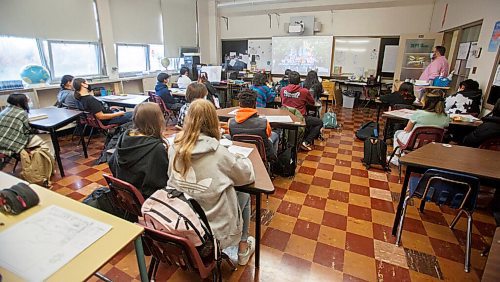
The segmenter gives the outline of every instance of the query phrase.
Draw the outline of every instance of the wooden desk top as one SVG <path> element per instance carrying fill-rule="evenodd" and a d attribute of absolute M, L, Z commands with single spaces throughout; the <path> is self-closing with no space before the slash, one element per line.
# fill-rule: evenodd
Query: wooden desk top
<path fill-rule="evenodd" d="M 68 123 L 72 121 L 77 119 L 77 118 L 81 113 L 81 111 L 73 110 L 62 108 L 50 107 L 45 108 L 35 109 L 30 109 L 30 113 L 36 115 L 40 115 L 44 114 L 48 116 L 48 118 L 42 119 L 37 120 L 29 122 L 32 127 L 39 128 L 57 128 L 63 126 Z"/>
<path fill-rule="evenodd" d="M 471 122 L 467 121 L 456 121 L 452 119 L 450 119 L 450 125 L 469 126 L 476 127 L 482 124 L 483 122 L 480 120 L 475 121 Z M 387 118 L 403 120 L 408 120 L 409 118 L 404 117 L 396 115 L 391 114 L 392 111 L 388 111 L 390 112 L 384 112 L 382 115 L 382 117 Z M 415 111 L 413 110 L 407 110 L 410 111 Z"/>
<path fill-rule="evenodd" d="M 143 228 L 134 224 L 76 201 L 72 199 L 37 185 L 30 185 L 36 192 L 40 198 L 40 204 L 26 211 L 19 215 L 13 216 L 0 213 L 0 222 L 5 223 L 0 228 L 0 232 L 4 231 L 16 223 L 30 216 L 51 205 L 56 205 L 89 217 L 112 226 L 110 231 L 78 255 L 47 279 L 47 281 L 83 281 L 89 278 L 120 251 L 124 247 L 143 232 Z M 11 175 L 0 172 L 0 190 L 6 188 L 23 181 Z M 0 267 L 0 272 L 3 277 L 3 281 L 23 281 L 13 273 Z"/>
<path fill-rule="evenodd" d="M 401 157 L 400 162 L 405 165 L 409 165 L 426 168 L 435 168 L 470 174 L 482 178 L 486 178 L 494 180 L 500 180 L 500 170 L 499 168 L 500 152 L 498 151 L 480 149 L 454 145 L 447 147 L 440 143 L 430 143 L 422 147 Z"/>
<path fill-rule="evenodd" d="M 248 158 L 250 159 L 253 165 L 255 176 L 256 178 L 255 183 L 248 185 L 247 190 L 256 190 L 263 193 L 270 194 L 274 193 L 275 188 L 270 178 L 266 168 L 262 161 L 262 160 L 258 151 L 254 144 L 233 141 L 233 144 L 239 146 L 243 147 L 254 148 L 253 149 Z"/>
<path fill-rule="evenodd" d="M 288 125 L 305 126 L 305 122 L 301 121 L 294 115 L 288 111 L 279 109 L 267 108 L 257 108 L 258 114 L 260 116 L 290 116 L 293 122 L 291 123 L 270 122 L 271 126 L 276 125 L 283 124 Z M 217 115 L 222 121 L 226 121 L 235 116 L 231 114 L 228 114 L 234 110 L 241 108 L 239 107 L 232 107 L 230 108 L 226 108 L 217 110 Z"/>
<path fill-rule="evenodd" d="M 495 233 L 493 240 L 491 244 L 491 248 L 488 257 L 483 274 L 481 281 L 484 282 L 495 282 L 500 280 L 500 227 L 497 227 Z"/>
<path fill-rule="evenodd" d="M 126 94 L 126 96 L 119 95 L 109 96 L 105 96 L 95 97 L 99 100 L 105 102 L 110 105 L 113 105 L 134 108 L 136 105 L 141 103 L 149 99 L 149 96 L 144 95 L 132 94 Z"/>

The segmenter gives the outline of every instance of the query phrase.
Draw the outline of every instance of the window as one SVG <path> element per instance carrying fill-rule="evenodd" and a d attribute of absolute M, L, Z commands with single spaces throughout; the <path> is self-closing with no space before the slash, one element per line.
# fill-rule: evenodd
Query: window
<path fill-rule="evenodd" d="M 32 64 L 41 65 L 41 60 L 36 41 L 35 39 L 26 38 L 10 37 L 0 36 L 0 81 L 7 80 L 20 80 L 20 71 L 25 65 Z"/>
<path fill-rule="evenodd" d="M 118 65 L 119 73 L 139 73 L 148 70 L 147 63 L 147 45 L 133 45 L 117 44 L 117 51 Z"/>
<path fill-rule="evenodd" d="M 149 70 L 152 71 L 156 71 L 164 69 L 162 65 L 161 64 L 161 59 L 164 58 L 164 45 L 154 44 L 156 45 L 149 45 L 149 58 L 150 66 Z"/>
<path fill-rule="evenodd" d="M 54 41 L 48 41 L 48 47 L 52 73 L 54 78 L 59 78 L 66 74 L 70 74 L 74 76 L 95 76 L 101 74 L 100 59 L 100 53 L 98 44 L 91 42 L 76 42 Z"/>

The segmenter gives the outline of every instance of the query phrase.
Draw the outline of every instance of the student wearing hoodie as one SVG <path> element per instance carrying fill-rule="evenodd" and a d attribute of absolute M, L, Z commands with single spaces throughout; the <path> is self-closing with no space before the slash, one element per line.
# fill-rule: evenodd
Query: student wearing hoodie
<path fill-rule="evenodd" d="M 324 123 L 318 118 L 306 115 L 306 105 L 314 105 L 315 103 L 314 99 L 307 89 L 300 86 L 300 73 L 293 71 L 289 75 L 289 85 L 281 89 L 280 93 L 283 106 L 295 108 L 304 116 L 306 125 L 306 135 L 301 145 L 301 149 L 308 151 L 312 150 L 311 146 L 313 142 L 320 134 Z"/>
<path fill-rule="evenodd" d="M 176 111 L 180 109 L 181 108 L 183 104 L 181 103 L 171 95 L 171 93 L 167 85 L 170 77 L 170 75 L 162 72 L 158 74 L 157 79 L 157 83 L 155 87 L 155 94 L 159 96 L 163 100 L 165 104 L 168 109 Z"/>
<path fill-rule="evenodd" d="M 445 104 L 446 114 L 470 114 L 479 115 L 480 113 L 481 102 L 482 92 L 479 88 L 479 83 L 471 79 L 463 80 L 459 85 L 459 90 L 456 94 L 448 96 L 446 99 Z"/>
<path fill-rule="evenodd" d="M 134 110 L 133 120 L 134 128 L 126 131 L 119 137 L 116 149 L 108 163 L 111 171 L 114 176 L 133 185 L 147 198 L 157 190 L 166 187 L 168 178 L 167 173 L 168 166 L 167 145 L 164 143 L 162 135 L 165 125 L 165 121 L 160 108 L 156 103 L 146 102 L 137 105 Z"/>
<path fill-rule="evenodd" d="M 246 185 L 255 181 L 253 166 L 249 159 L 240 155 L 234 155 L 219 143 L 220 137 L 219 122 L 214 105 L 206 99 L 198 99 L 191 103 L 189 113 L 186 117 L 183 129 L 176 137 L 173 144 L 168 151 L 170 161 L 168 171 L 169 177 L 168 186 L 186 193 L 197 201 L 205 212 L 215 236 L 219 241 L 222 249 L 238 244 L 238 263 L 245 266 L 255 250 L 255 238 L 248 236 L 250 217 L 250 194 L 238 192 L 233 187 Z"/>
<path fill-rule="evenodd" d="M 463 141 L 464 146 L 474 147 L 478 147 L 485 141 L 492 138 L 500 137 L 500 98 L 496 103 L 491 113 L 487 116 L 482 119 L 483 123 L 477 127 L 474 131 L 466 136 Z"/>
<path fill-rule="evenodd" d="M 262 108 L 266 107 L 267 103 L 273 102 L 275 98 L 276 94 L 276 93 L 273 89 L 268 86 L 267 85 L 267 80 L 266 76 L 262 73 L 255 73 L 252 82 L 252 86 L 249 88 L 257 93 L 256 107 L 260 107 Z"/>
<path fill-rule="evenodd" d="M 231 118 L 228 123 L 229 131 L 232 138 L 236 134 L 249 134 L 261 136 L 264 142 L 266 150 L 266 156 L 268 161 L 272 161 L 276 160 L 276 156 L 279 140 L 279 135 L 275 132 L 271 131 L 270 123 L 264 118 L 260 118 L 256 109 L 257 93 L 250 89 L 243 89 L 238 96 L 240 109 L 236 113 L 235 118 Z"/>

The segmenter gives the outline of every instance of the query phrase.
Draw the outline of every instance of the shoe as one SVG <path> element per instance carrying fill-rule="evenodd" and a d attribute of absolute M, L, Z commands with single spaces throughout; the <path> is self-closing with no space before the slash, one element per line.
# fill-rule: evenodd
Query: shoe
<path fill-rule="evenodd" d="M 303 150 L 307 151 L 311 151 L 312 149 L 311 145 L 308 143 L 304 141 L 304 142 L 301 143 L 300 148 Z"/>
<path fill-rule="evenodd" d="M 253 254 L 255 251 L 255 238 L 251 236 L 249 236 L 247 240 L 248 246 L 245 252 L 243 253 L 238 253 L 238 264 L 243 266 L 247 264 L 250 258 Z"/>

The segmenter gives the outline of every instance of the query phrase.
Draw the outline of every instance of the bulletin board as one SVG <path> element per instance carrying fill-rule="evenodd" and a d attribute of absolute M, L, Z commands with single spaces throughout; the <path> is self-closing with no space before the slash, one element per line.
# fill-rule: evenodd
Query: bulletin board
<path fill-rule="evenodd" d="M 341 69 L 341 73 L 351 73 L 357 76 L 364 76 L 365 72 L 368 71 L 376 74 L 378 64 L 380 43 L 381 39 L 380 38 L 344 37 L 335 37 L 334 56 L 334 72 L 335 72 Z"/>

